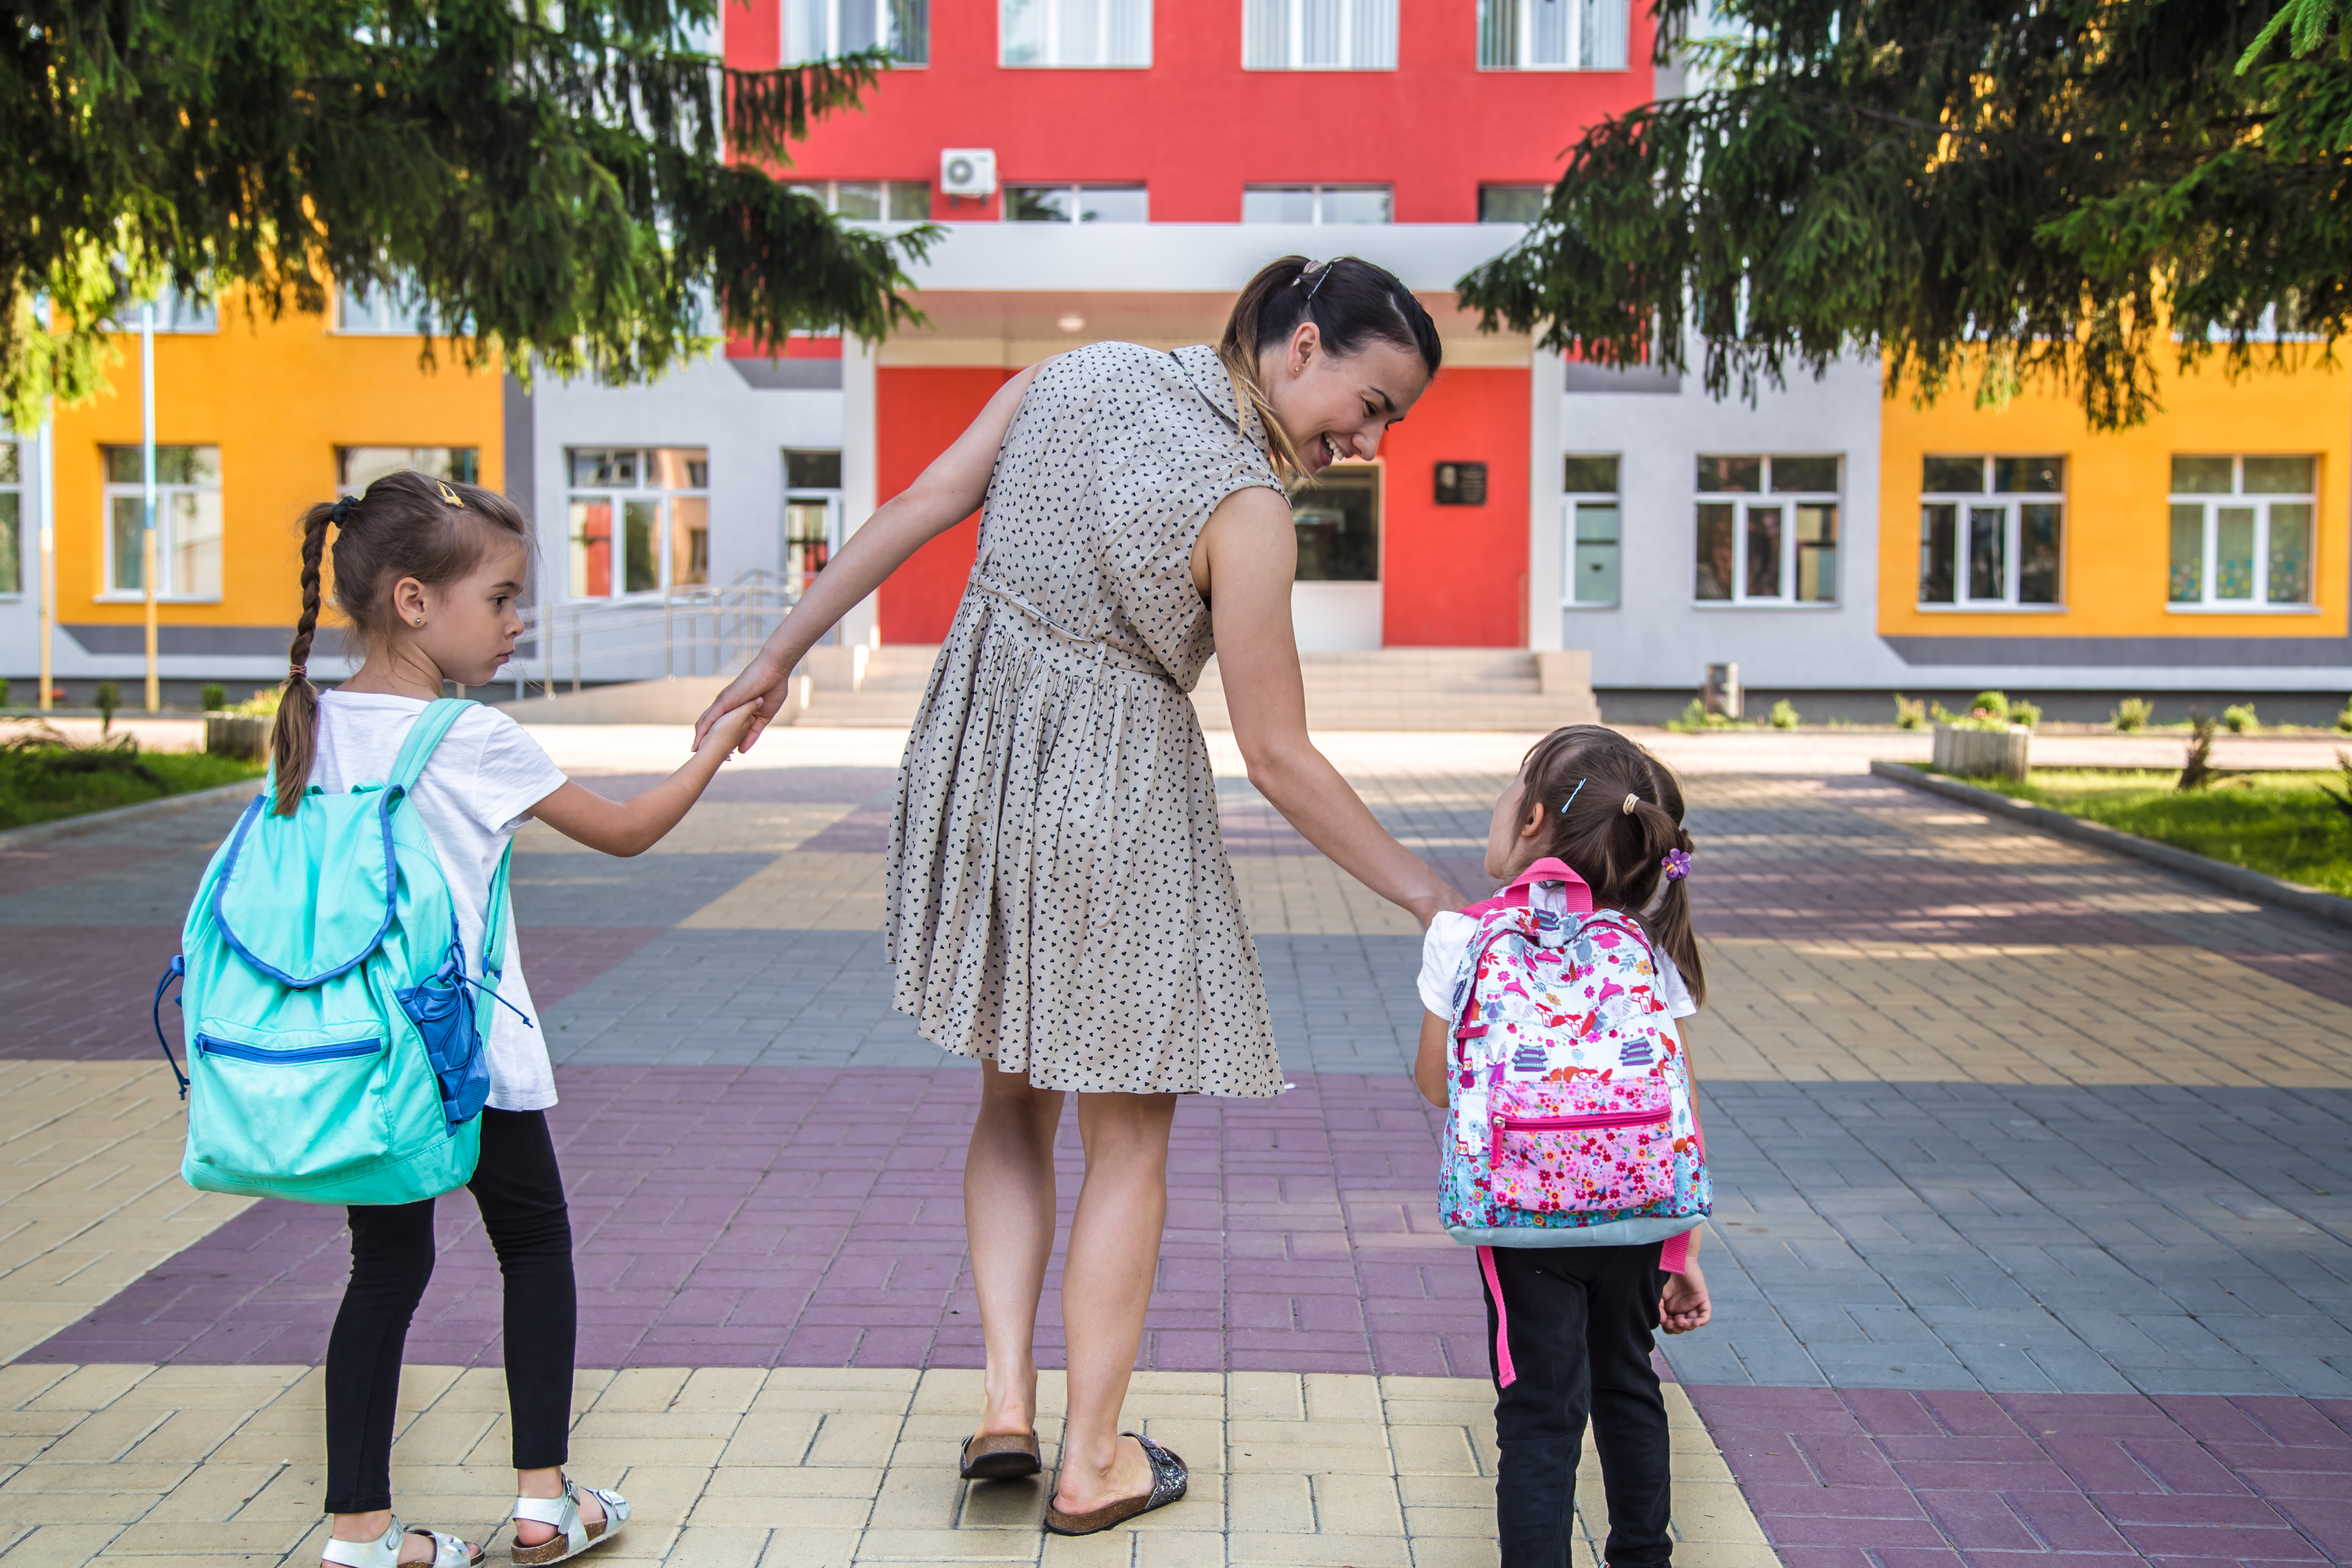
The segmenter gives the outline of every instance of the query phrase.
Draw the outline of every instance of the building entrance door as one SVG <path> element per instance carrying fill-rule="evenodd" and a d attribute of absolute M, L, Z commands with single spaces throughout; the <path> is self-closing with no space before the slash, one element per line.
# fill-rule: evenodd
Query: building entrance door
<path fill-rule="evenodd" d="M 1381 464 L 1349 463 L 1331 467 L 1291 494 L 1298 544 L 1298 567 L 1293 591 L 1294 627 L 1301 652 L 1354 651 L 1382 647 Z"/>

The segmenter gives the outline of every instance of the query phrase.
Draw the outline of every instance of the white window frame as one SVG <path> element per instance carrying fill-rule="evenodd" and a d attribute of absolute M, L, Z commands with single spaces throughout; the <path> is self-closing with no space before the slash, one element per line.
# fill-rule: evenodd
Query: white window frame
<path fill-rule="evenodd" d="M 1152 66 L 1153 0 L 998 0 L 1000 44 L 999 66 L 1007 68 L 1143 69 Z M 1139 58 L 1123 59 L 1067 59 L 1061 58 L 1065 16 L 1087 8 L 1095 13 L 1096 35 L 1107 54 L 1115 14 L 1124 8 L 1139 14 L 1129 18 L 1140 40 Z M 1013 58 L 1016 13 L 1034 6 L 1041 17 L 1042 45 L 1037 58 Z"/>
<path fill-rule="evenodd" d="M 157 564 L 160 577 L 155 596 L 160 603 L 221 603 L 226 583 L 226 521 L 218 445 L 211 443 L 158 443 L 159 455 L 165 446 L 212 450 L 215 478 L 211 483 L 168 482 L 159 479 L 154 487 Z M 179 551 L 174 534 L 173 498 L 182 495 L 212 496 L 219 531 L 214 541 L 220 552 L 219 575 L 224 590 L 207 594 L 182 591 L 175 575 Z M 102 484 L 100 522 L 102 585 L 97 602 L 144 602 L 144 589 L 120 587 L 113 518 L 118 499 L 143 505 L 144 487 L 141 480 L 117 481 L 109 479 Z M 137 451 L 137 447 L 110 443 L 111 449 Z M 101 451 L 101 475 L 105 472 L 106 453 Z"/>
<path fill-rule="evenodd" d="M 1393 70 L 1397 68 L 1398 0 L 1339 0 L 1337 60 L 1307 62 L 1307 12 L 1317 0 L 1244 0 L 1243 68 L 1256 70 Z M 1265 47 L 1278 38 L 1275 49 Z"/>
<path fill-rule="evenodd" d="M 1475 25 L 1478 30 L 1478 65 L 1481 69 L 1534 71 L 1624 71 L 1630 68 L 1631 0 L 1480 0 Z M 1565 8 L 1566 34 L 1563 61 L 1538 61 L 1533 58 L 1538 9 L 1555 4 Z M 1606 6 L 1616 11 L 1614 59 L 1590 58 L 1594 42 L 1605 48 L 1610 40 L 1605 36 L 1596 40 L 1588 37 L 1590 14 Z M 1493 58 L 1498 52 L 1492 37 L 1498 16 L 1508 15 L 1510 59 Z"/>
<path fill-rule="evenodd" d="M 1562 491 L 1562 567 L 1561 605 L 1565 610 L 1584 611 L 1614 609 L 1622 606 L 1625 560 L 1624 482 L 1624 459 L 1622 454 L 1599 453 L 1571 453 L 1570 458 L 1611 458 L 1617 465 L 1617 488 L 1610 492 L 1587 489 Z M 1598 505 L 1604 502 L 1616 512 L 1616 593 L 1606 600 L 1580 598 L 1575 591 L 1578 579 L 1578 518 L 1580 508 Z"/>
<path fill-rule="evenodd" d="M 709 523 L 709 447 L 636 447 L 618 444 L 564 447 L 564 552 L 562 566 L 562 598 L 572 604 L 640 602 L 672 594 L 681 587 L 701 588 L 709 583 L 680 584 L 674 581 L 676 500 L 698 499 L 703 502 L 707 542 Z M 572 591 L 572 507 L 582 500 L 604 500 L 612 506 L 611 574 L 614 586 L 604 595 Z M 626 502 L 654 500 L 659 509 L 654 548 L 657 581 L 652 588 L 626 589 Z M 578 485 L 572 483 L 576 454 L 593 452 L 636 452 L 638 481 L 632 485 Z M 704 484 L 665 489 L 646 483 L 652 453 L 666 450 L 703 452 Z"/>
<path fill-rule="evenodd" d="M 2316 614 L 2319 455 L 2301 453 L 2231 454 L 2232 489 L 2229 492 L 2179 492 L 2168 495 L 2167 521 L 2168 614 Z M 2273 506 L 2283 503 L 2308 508 L 2306 577 L 2310 598 L 2274 602 L 2270 599 L 2269 552 Z M 2255 511 L 2252 554 L 2254 595 L 2245 599 L 2219 598 L 2219 509 L 2223 506 L 2250 508 Z M 2200 505 L 2203 512 L 2200 599 L 2179 602 L 2170 598 L 2170 509 L 2188 505 Z M 2246 457 L 2298 457 L 2312 463 L 2313 485 L 2308 492 L 2248 492 L 2243 486 Z M 2183 454 L 2178 456 L 2219 457 L 2222 454 Z"/>
<path fill-rule="evenodd" d="M 1142 183 L 1118 184 L 1101 182 L 1064 184 L 1024 181 L 1005 185 L 1005 200 L 1009 204 L 1011 191 L 1017 189 L 1027 191 L 1060 191 L 1070 195 L 1072 216 L 1066 219 L 1013 219 L 1007 216 L 1005 222 L 1035 223 L 1065 222 L 1074 225 L 1083 223 L 1084 195 L 1088 191 L 1131 191 L 1142 195 L 1144 202 L 1144 216 L 1136 222 L 1149 223 L 1149 186 Z M 1114 222 L 1124 222 L 1129 220 L 1101 220 Z"/>
<path fill-rule="evenodd" d="M 1759 489 L 1754 491 L 1705 490 L 1693 488 L 1693 604 L 1701 608 L 1781 608 L 1798 610 L 1835 609 L 1841 602 L 1845 563 L 1843 555 L 1847 510 L 1842 491 L 1846 472 L 1844 453 L 1789 451 L 1776 453 L 1749 451 L 1697 454 L 1695 461 L 1710 457 L 1743 458 L 1753 457 L 1759 460 Z M 1732 593 L 1728 598 L 1699 598 L 1696 592 L 1698 507 L 1728 503 L 1733 509 Z M 1829 506 L 1837 532 L 1830 547 L 1835 559 L 1833 593 L 1828 597 L 1807 599 L 1798 597 L 1801 543 L 1795 521 L 1799 507 Z M 1769 595 L 1749 594 L 1749 511 L 1758 509 L 1778 509 L 1782 514 L 1779 568 L 1780 594 Z M 1834 490 L 1776 489 L 1772 468 L 1777 458 L 1826 458 L 1837 463 L 1838 483 Z"/>
<path fill-rule="evenodd" d="M 111 331 L 136 334 L 142 330 L 142 307 L 152 302 L 154 308 L 152 330 L 156 334 L 199 335 L 218 332 L 218 297 L 202 300 L 182 294 L 173 284 L 165 283 L 151 301 L 131 301 L 108 324 Z"/>
<path fill-rule="evenodd" d="M 820 200 L 828 214 L 839 214 L 843 187 L 874 187 L 884 216 L 879 218 L 849 217 L 846 221 L 881 226 L 908 225 L 929 222 L 932 187 L 929 181 L 868 180 L 851 181 L 829 180 L 790 182 L 790 188 Z M 924 191 L 923 209 L 919 214 L 901 216 L 896 212 L 892 188 L 919 186 Z"/>
<path fill-rule="evenodd" d="M 2054 457 L 2066 466 L 2066 477 L 2071 479 L 2072 454 L 2043 452 L 1993 452 L 1982 454 L 1982 489 L 1975 492 L 1920 491 L 1920 552 L 1923 562 L 1927 549 L 1926 508 L 1948 504 L 1959 509 L 1955 529 L 1952 602 L 1926 601 L 1924 574 L 1915 574 L 1915 606 L 1923 613 L 2063 613 L 2068 584 L 2067 547 L 2071 531 L 2064 479 L 2057 491 L 1997 491 L 1994 488 L 1997 463 L 2003 458 Z M 2058 510 L 2057 585 L 2052 601 L 2025 601 L 2021 598 L 2023 573 L 2022 508 L 2032 505 L 2053 505 Z M 1969 593 L 1971 510 L 2003 509 L 2003 587 L 2000 597 L 1972 597 Z M 1925 454 L 1953 460 L 1977 454 Z"/>
<path fill-rule="evenodd" d="M 36 523 L 27 503 L 34 491 L 25 477 L 32 445 L 0 427 L 0 495 L 15 498 L 15 521 L 7 531 L 6 548 L 0 551 L 0 601 L 22 597 L 26 551 L 25 532 L 28 522 Z"/>
<path fill-rule="evenodd" d="M 796 485 L 791 481 L 790 456 L 794 452 L 835 452 L 837 461 L 840 455 L 834 447 L 789 447 L 782 449 L 785 484 L 784 501 L 785 512 L 781 523 L 783 532 L 778 541 L 780 574 L 790 590 L 803 593 L 808 584 L 794 582 L 788 569 L 789 536 L 792 507 L 795 504 L 822 504 L 825 509 L 827 562 L 839 552 L 842 541 L 842 521 L 845 491 L 839 487 Z"/>
<path fill-rule="evenodd" d="M 438 335 L 440 329 L 413 280 L 404 279 L 381 289 L 363 279 L 348 285 L 337 283 L 331 331 L 338 336 L 415 337 Z M 364 320 L 353 321 L 351 303 L 362 292 L 383 299 L 381 314 L 373 312 Z"/>
<path fill-rule="evenodd" d="M 920 0 L 905 5 L 893 0 L 782 0 L 779 11 L 779 66 L 786 68 L 835 58 L 847 52 L 844 47 L 843 13 L 845 6 L 869 6 L 876 12 L 874 29 L 877 46 L 890 49 L 898 68 L 923 68 L 929 65 L 929 5 Z M 909 48 L 909 39 L 900 34 L 900 24 L 911 17 L 923 34 Z M 794 51 L 794 33 L 822 34 L 822 38 L 810 37 L 814 51 Z"/>
<path fill-rule="evenodd" d="M 1338 182 L 1328 184 L 1288 183 L 1246 184 L 1244 189 L 1244 214 L 1249 195 L 1254 192 L 1290 193 L 1304 192 L 1309 195 L 1311 216 L 1306 222 L 1318 226 L 1327 226 L 1358 227 L 1394 225 L 1394 186 L 1382 184 Z M 1327 217 L 1327 197 L 1337 194 L 1378 192 L 1388 198 L 1389 216 L 1371 224 Z"/>

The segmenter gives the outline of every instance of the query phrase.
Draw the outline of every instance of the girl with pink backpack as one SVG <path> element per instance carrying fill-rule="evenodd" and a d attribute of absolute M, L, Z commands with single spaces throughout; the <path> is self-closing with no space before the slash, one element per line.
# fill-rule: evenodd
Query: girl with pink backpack
<path fill-rule="evenodd" d="M 1651 1361 L 1654 1330 L 1684 1333 L 1708 1322 L 1711 1304 L 1695 1254 L 1711 1194 L 1688 1060 L 1677 1020 L 1696 1011 L 1706 994 L 1685 887 L 1692 849 L 1681 792 L 1670 771 L 1642 747 L 1601 726 L 1558 730 L 1533 747 L 1495 805 L 1484 869 L 1509 886 L 1493 900 L 1434 918 L 1425 936 L 1419 990 L 1426 1009 L 1414 1077 L 1424 1096 L 1448 1110 L 1441 1215 L 1453 1237 L 1477 1248 L 1497 1398 L 1497 1508 L 1501 1568 L 1567 1568 L 1572 1549 L 1576 1462 L 1590 1418 L 1611 1522 L 1603 1556 L 1610 1568 L 1666 1568 L 1671 1553 L 1670 1442 L 1665 1407 Z"/>

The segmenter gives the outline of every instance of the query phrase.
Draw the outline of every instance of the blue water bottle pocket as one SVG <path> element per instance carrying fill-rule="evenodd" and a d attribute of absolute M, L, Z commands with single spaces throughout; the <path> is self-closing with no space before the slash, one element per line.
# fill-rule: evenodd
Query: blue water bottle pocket
<path fill-rule="evenodd" d="M 433 979 L 449 984 L 425 983 L 395 992 L 396 1000 L 418 1030 L 437 1080 L 446 1120 L 452 1131 L 477 1116 L 485 1105 L 490 1084 L 487 1058 L 477 1029 L 475 1007 L 465 985 L 446 971 Z"/>

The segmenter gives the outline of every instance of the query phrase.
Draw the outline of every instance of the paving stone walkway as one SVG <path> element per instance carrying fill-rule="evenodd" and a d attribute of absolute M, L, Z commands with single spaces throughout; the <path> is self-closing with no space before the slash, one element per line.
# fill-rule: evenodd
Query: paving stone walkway
<path fill-rule="evenodd" d="M 2039 837 L 1862 773 L 1864 748 L 1762 737 L 1660 739 L 1689 781 L 1710 1005 L 1692 1025 L 1719 1193 L 1706 1248 L 1717 1324 L 1673 1342 L 1684 1568 L 1762 1568 L 1768 1539 L 1790 1568 L 1978 1568 L 2024 1561 L 2352 1561 L 2352 934 L 2095 850 Z M 1402 1077 L 1417 1026 L 1415 928 L 1326 863 L 1255 795 L 1216 736 L 1225 834 L 1265 969 L 1289 1092 L 1268 1103 L 1187 1101 L 1178 1116 L 1171 1224 L 1135 1405 L 1213 1480 L 1160 1529 L 1041 1548 L 1032 1493 L 961 1489 L 944 1465 L 979 1356 L 958 1189 L 974 1079 L 887 1009 L 878 886 L 896 746 L 879 733 L 803 731 L 771 737 L 653 854 L 614 862 L 528 829 L 516 861 L 522 945 L 565 1097 L 555 1115 L 583 1256 L 580 1467 L 642 1499 L 633 1555 L 719 1561 L 1492 1562 L 1486 1373 L 1471 1260 L 1435 1227 L 1433 1118 Z M 0 854 L 0 1557 L 30 1564 L 120 1555 L 307 1562 L 316 1519 L 315 1372 L 344 1268 L 336 1212 L 197 1195 L 177 1183 L 177 1106 L 148 1032 L 149 997 L 200 867 L 234 812 L 219 807 Z M 407 1512 L 486 1530 L 500 1491 L 496 1273 L 467 1203 L 442 1205 L 443 1255 L 410 1345 L 415 1414 L 398 1451 Z M 1390 827 L 1471 892 L 1491 802 L 1528 738 L 1332 735 L 1329 749 Z M 564 765 L 611 794 L 639 787 L 677 754 L 673 731 L 546 731 Z M 1345 1430 L 1345 1464 L 1297 1453 Z"/>

